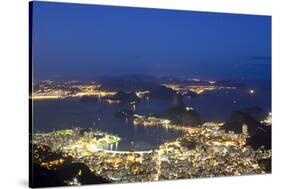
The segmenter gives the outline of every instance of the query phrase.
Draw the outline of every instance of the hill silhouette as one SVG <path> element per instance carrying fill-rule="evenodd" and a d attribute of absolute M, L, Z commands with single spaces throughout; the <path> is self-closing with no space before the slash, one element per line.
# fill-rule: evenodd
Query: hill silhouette
<path fill-rule="evenodd" d="M 159 118 L 166 119 L 170 120 L 172 123 L 181 125 L 190 126 L 196 126 L 201 124 L 201 120 L 200 116 L 198 112 L 192 109 L 186 109 L 186 106 L 185 106 L 181 95 L 179 94 L 178 94 L 173 97 L 171 107 L 164 111 L 154 115 L 154 116 Z"/>
<path fill-rule="evenodd" d="M 102 99 L 107 99 L 115 101 L 120 101 L 120 103 L 130 103 L 135 102 L 133 103 L 138 103 L 142 100 L 135 94 L 137 93 L 131 92 L 126 92 L 120 91 L 118 92 L 114 95 L 110 97 L 105 97 Z"/>
<path fill-rule="evenodd" d="M 236 133 L 242 133 L 242 125 L 245 124 L 248 126 L 248 130 L 249 136 L 252 136 L 257 133 L 256 132 L 259 127 L 262 127 L 262 124 L 256 120 L 250 115 L 246 113 L 239 111 L 233 111 L 235 112 L 231 112 L 226 122 L 221 128 L 222 130 L 223 128 L 226 132 L 230 131 L 234 131 Z"/>

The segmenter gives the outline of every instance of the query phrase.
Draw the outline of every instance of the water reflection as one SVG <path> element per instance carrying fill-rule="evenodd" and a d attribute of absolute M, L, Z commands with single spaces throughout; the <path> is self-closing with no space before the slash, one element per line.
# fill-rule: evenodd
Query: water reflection
<path fill-rule="evenodd" d="M 60 100 L 34 101 L 33 106 L 33 111 L 34 115 L 33 126 L 34 131 L 51 131 L 54 129 L 64 129 L 73 127 L 92 128 L 117 135 L 122 139 L 118 143 L 105 147 L 110 150 L 130 150 L 133 148 L 137 150 L 148 150 L 161 144 L 165 141 L 174 139 L 183 134 L 179 131 L 172 130 L 165 127 L 152 127 L 134 126 L 129 118 L 120 118 L 115 116 L 115 113 L 123 109 L 127 109 L 132 110 L 142 115 L 160 112 L 169 107 L 171 102 L 168 100 L 154 100 L 147 98 L 140 103 L 135 105 L 117 104 L 111 105 L 100 102 L 101 101 L 86 103 L 82 103 L 77 100 Z M 253 106 L 260 106 L 266 111 L 271 109 L 270 104 L 271 99 L 270 95 L 260 93 L 253 96 L 239 92 L 225 94 L 224 92 L 211 95 L 205 95 L 198 97 L 186 97 L 185 102 L 187 106 L 192 107 L 200 113 L 201 117 L 205 120 L 219 119 L 223 121 L 231 111 L 247 108 Z"/>

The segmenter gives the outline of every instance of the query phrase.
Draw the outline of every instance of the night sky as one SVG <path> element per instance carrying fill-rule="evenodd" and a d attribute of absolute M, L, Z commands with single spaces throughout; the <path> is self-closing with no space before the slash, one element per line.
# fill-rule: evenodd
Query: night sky
<path fill-rule="evenodd" d="M 207 79 L 263 80 L 271 78 L 271 17 L 267 16 L 229 14 L 183 11 L 105 6 L 60 3 L 38 2 L 33 2 L 33 34 L 32 38 L 33 48 L 33 70 L 35 79 L 87 79 L 99 76 L 104 76 L 130 74 L 141 74 L 164 75 L 193 77 Z"/>

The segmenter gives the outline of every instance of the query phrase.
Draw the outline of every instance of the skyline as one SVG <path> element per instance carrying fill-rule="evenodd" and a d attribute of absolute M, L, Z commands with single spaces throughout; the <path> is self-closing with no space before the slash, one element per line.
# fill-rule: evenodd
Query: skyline
<path fill-rule="evenodd" d="M 143 182 L 184 179 L 267 174 L 272 173 L 272 102 L 271 79 L 271 16 L 263 16 L 156 9 L 77 4 L 41 2 L 30 2 L 30 54 L 29 115 L 30 119 L 29 132 L 29 156 L 30 160 L 29 185 L 33 187 L 66 186 L 78 186 L 90 184 Z"/>

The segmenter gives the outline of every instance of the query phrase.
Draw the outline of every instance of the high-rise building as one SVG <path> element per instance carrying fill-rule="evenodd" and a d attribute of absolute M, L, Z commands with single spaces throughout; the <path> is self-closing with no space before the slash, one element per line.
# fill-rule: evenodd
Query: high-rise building
<path fill-rule="evenodd" d="M 247 124 L 243 124 L 242 127 L 242 133 L 246 135 L 248 135 L 248 128 Z"/>

